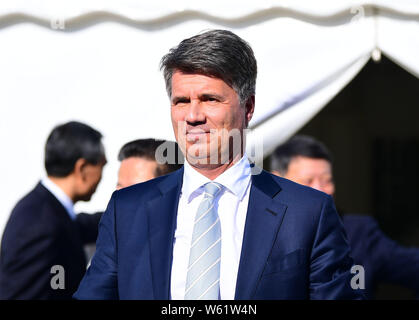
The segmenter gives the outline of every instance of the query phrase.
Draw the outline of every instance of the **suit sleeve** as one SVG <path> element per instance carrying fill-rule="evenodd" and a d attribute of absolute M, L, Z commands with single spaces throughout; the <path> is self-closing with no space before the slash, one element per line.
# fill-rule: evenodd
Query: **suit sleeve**
<path fill-rule="evenodd" d="M 350 272 L 354 262 L 350 256 L 350 249 L 343 226 L 337 213 L 331 196 L 327 196 L 324 200 L 319 219 L 311 254 L 310 277 L 310 299 L 320 299 L 324 300 L 335 299 L 342 299 L 346 300 L 353 299 L 364 299 L 364 295 L 361 289 L 352 289 L 351 284 L 351 279 L 355 276 Z"/>
<path fill-rule="evenodd" d="M 98 226 L 103 213 L 98 211 L 97 213 L 91 214 L 81 213 L 76 215 L 76 222 L 80 231 L 81 236 L 83 244 L 95 243 L 98 235 Z"/>
<path fill-rule="evenodd" d="M 415 291 L 417 297 L 419 297 L 419 248 L 401 246 L 395 241 L 387 237 L 381 230 L 374 219 L 373 230 L 373 241 L 375 254 L 379 256 L 375 259 L 379 265 L 377 269 L 377 282 L 383 282 L 401 285 L 411 289 Z"/>
<path fill-rule="evenodd" d="M 118 299 L 117 279 L 117 248 L 116 239 L 115 216 L 116 199 L 117 192 L 114 192 L 111 198 L 107 208 L 100 221 L 98 238 L 96 244 L 96 251 L 90 266 L 80 284 L 78 289 L 72 298 L 83 300 L 114 300 Z"/>

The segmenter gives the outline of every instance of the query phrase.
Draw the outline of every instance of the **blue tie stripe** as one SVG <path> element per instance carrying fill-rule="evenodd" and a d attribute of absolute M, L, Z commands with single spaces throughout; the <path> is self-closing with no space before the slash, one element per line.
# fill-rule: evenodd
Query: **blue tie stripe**
<path fill-rule="evenodd" d="M 185 294 L 186 295 L 190 294 L 191 295 L 190 299 L 198 299 L 215 281 L 219 280 L 219 272 L 220 258 L 219 258 L 204 269 L 194 281 L 191 281 L 190 285 L 186 287 Z M 210 299 L 218 299 L 218 293 L 217 296 Z"/>
<path fill-rule="evenodd" d="M 196 224 L 194 228 L 197 232 L 193 238 L 192 237 L 191 248 L 192 248 L 198 243 L 202 241 L 203 238 L 214 237 L 213 240 L 214 241 L 217 239 L 216 236 L 218 233 L 218 229 L 220 228 L 219 224 L 219 220 L 217 217 L 217 220 L 213 222 L 212 220 L 207 219 L 203 218 L 201 223 Z M 211 223 L 211 225 L 207 224 Z"/>
<path fill-rule="evenodd" d="M 193 247 L 191 247 L 189 260 L 188 269 L 195 261 L 195 260 L 208 250 L 208 249 L 212 247 L 216 241 L 217 241 L 221 238 L 218 232 L 209 232 L 199 239 Z"/>
<path fill-rule="evenodd" d="M 205 300 L 210 300 L 215 298 L 213 297 L 217 297 L 218 300 L 219 298 L 219 283 L 220 279 L 218 279 L 208 288 L 206 290 L 203 294 L 196 299 Z"/>
<path fill-rule="evenodd" d="M 200 212 L 198 216 L 198 213 L 195 219 L 194 225 L 195 225 L 205 217 L 209 214 L 214 207 L 214 206 L 213 202 L 207 209 L 203 209 L 206 207 L 204 206 L 202 206 L 202 213 Z"/>
<path fill-rule="evenodd" d="M 205 270 L 208 266 L 207 262 L 208 260 L 212 261 L 216 261 L 219 257 L 219 252 L 221 248 L 221 240 L 217 241 L 206 250 L 204 254 L 199 255 L 189 267 L 188 270 L 188 276 L 190 277 L 190 281 L 192 282 L 196 280 L 202 271 Z"/>
<path fill-rule="evenodd" d="M 189 262 L 185 292 L 185 299 L 219 299 L 219 284 L 221 251 L 221 227 L 215 204 L 216 196 L 222 189 L 221 185 L 211 182 L 204 185 L 204 198 L 201 202 L 196 214 L 190 252 Z"/>

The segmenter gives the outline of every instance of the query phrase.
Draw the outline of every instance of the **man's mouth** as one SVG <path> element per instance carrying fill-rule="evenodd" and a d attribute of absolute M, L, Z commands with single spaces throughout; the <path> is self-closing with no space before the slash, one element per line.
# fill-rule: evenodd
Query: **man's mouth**
<path fill-rule="evenodd" d="M 199 130 L 191 130 L 186 132 L 186 137 L 188 141 L 194 141 L 204 139 L 205 136 L 210 133 L 209 131 Z"/>

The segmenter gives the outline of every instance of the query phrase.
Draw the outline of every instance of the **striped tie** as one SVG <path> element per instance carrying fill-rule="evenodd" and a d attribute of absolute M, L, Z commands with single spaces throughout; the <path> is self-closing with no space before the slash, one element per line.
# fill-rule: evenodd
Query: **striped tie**
<path fill-rule="evenodd" d="M 215 206 L 217 193 L 222 190 L 222 185 L 214 182 L 211 182 L 204 185 L 204 198 L 201 202 L 195 217 L 195 221 L 191 245 L 185 292 L 185 300 L 196 300 L 200 299 L 209 300 L 219 300 L 219 294 L 220 265 L 221 255 L 221 229 L 218 214 Z"/>

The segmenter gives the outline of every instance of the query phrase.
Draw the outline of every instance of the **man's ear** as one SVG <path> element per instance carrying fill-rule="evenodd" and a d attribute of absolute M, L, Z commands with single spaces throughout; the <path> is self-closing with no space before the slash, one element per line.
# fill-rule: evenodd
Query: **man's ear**
<path fill-rule="evenodd" d="M 247 101 L 245 107 L 245 120 L 246 128 L 247 128 L 250 121 L 252 119 L 255 107 L 255 97 L 253 94 Z"/>
<path fill-rule="evenodd" d="M 85 159 L 81 158 L 77 160 L 74 167 L 74 174 L 83 181 L 86 179 L 86 168 L 87 162 Z"/>

